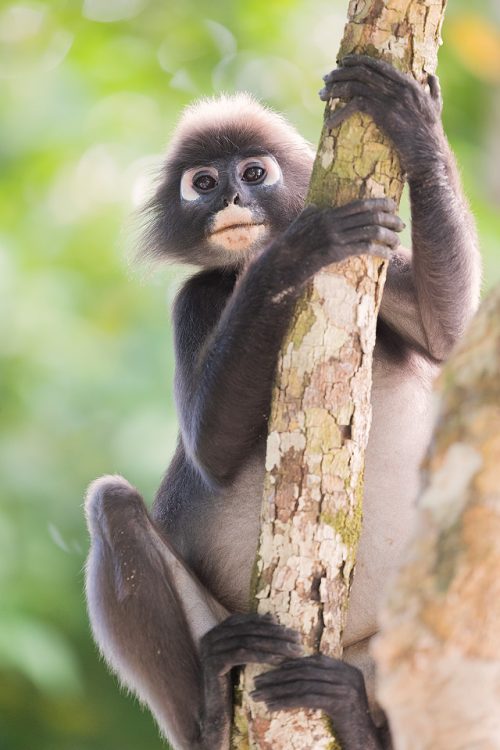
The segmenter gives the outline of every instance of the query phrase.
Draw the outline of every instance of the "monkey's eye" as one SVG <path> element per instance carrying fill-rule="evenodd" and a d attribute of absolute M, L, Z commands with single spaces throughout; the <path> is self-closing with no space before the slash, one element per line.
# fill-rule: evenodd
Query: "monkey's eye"
<path fill-rule="evenodd" d="M 214 167 L 205 165 L 198 165 L 185 170 L 182 175 L 180 187 L 181 198 L 186 201 L 193 202 L 201 199 L 202 195 L 211 191 L 218 185 L 218 170 Z"/>
<path fill-rule="evenodd" d="M 261 155 L 247 158 L 239 162 L 238 169 L 239 179 L 243 182 L 255 185 L 271 186 L 281 181 L 282 177 L 280 166 L 274 157 L 269 154 L 263 154 Z"/>
<path fill-rule="evenodd" d="M 242 180 L 248 182 L 253 183 L 260 182 L 264 178 L 266 174 L 266 170 L 262 167 L 257 165 L 253 165 L 246 168 L 242 175 Z"/>
<path fill-rule="evenodd" d="M 207 173 L 196 176 L 193 180 L 193 184 L 195 188 L 203 192 L 206 192 L 215 188 L 217 184 L 216 179 L 211 175 Z"/>

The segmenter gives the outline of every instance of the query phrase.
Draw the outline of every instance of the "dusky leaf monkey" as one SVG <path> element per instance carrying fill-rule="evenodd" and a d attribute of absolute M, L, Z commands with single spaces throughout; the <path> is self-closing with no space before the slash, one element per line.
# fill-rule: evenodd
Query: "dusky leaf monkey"
<path fill-rule="evenodd" d="M 431 430 L 430 392 L 433 379 L 472 316 L 478 301 L 480 268 L 475 229 L 441 122 L 441 102 L 437 79 L 430 76 L 428 90 L 382 61 L 350 56 L 328 76 L 321 98 L 339 97 L 349 102 L 335 120 L 357 111 L 369 113 L 396 148 L 410 188 L 412 252 L 399 247 L 398 234 L 403 226 L 390 199 L 364 199 L 336 208 L 303 207 L 314 155 L 308 143 L 281 117 L 244 94 L 197 103 L 186 110 L 173 137 L 156 194 L 149 205 L 144 252 L 199 266 L 201 270 L 187 280 L 177 297 L 173 311 L 176 359 L 175 390 L 180 427 L 177 448 L 149 513 L 139 493 L 121 477 L 105 476 L 92 483 L 85 503 L 92 543 L 87 568 L 87 598 L 93 633 L 106 660 L 124 684 L 149 706 L 166 738 L 178 750 L 221 750 L 228 747 L 231 704 L 231 668 L 250 662 L 264 662 L 276 667 L 257 679 L 255 696 L 272 710 L 296 707 L 320 708 L 330 716 L 344 750 L 376 750 L 390 745 L 387 727 L 379 727 L 367 708 L 373 673 L 367 647 L 377 628 L 376 615 L 381 592 L 412 529 L 421 461 Z M 258 539 L 268 415 L 277 357 L 295 305 L 307 281 L 324 266 L 364 252 L 390 259 L 379 318 L 373 370 L 373 421 L 366 458 L 364 520 L 344 639 L 344 662 L 321 655 L 303 657 L 297 634 L 269 618 L 249 613 L 249 585 Z"/>

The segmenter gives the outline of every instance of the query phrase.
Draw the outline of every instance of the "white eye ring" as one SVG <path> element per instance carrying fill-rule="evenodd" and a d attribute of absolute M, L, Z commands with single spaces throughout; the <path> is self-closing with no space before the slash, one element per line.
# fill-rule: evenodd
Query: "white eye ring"
<path fill-rule="evenodd" d="M 206 166 L 199 166 L 190 168 L 184 171 L 181 178 L 180 187 L 181 198 L 191 202 L 199 199 L 202 195 L 195 187 L 193 183 L 196 176 L 201 172 L 202 172 L 211 176 L 216 180 L 218 180 L 218 172 L 214 167 Z"/>
<path fill-rule="evenodd" d="M 258 157 L 252 157 L 242 160 L 238 165 L 238 171 L 241 179 L 246 169 L 251 166 L 259 166 L 266 170 L 266 175 L 263 181 L 256 184 L 270 186 L 279 182 L 282 178 L 282 174 L 280 166 L 274 157 L 269 155 L 263 155 Z"/>

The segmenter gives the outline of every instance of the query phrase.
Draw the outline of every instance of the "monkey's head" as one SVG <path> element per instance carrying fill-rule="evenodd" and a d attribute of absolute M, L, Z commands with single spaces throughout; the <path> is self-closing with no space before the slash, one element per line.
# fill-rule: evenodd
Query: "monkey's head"
<path fill-rule="evenodd" d="M 145 252 L 156 257 L 167 257 L 205 267 L 237 267 L 262 249 L 271 239 L 284 230 L 302 209 L 311 171 L 314 154 L 310 146 L 284 118 L 261 105 L 247 93 L 199 101 L 186 109 L 174 133 L 161 174 L 161 181 L 155 195 L 146 207 L 147 225 L 145 240 Z"/>

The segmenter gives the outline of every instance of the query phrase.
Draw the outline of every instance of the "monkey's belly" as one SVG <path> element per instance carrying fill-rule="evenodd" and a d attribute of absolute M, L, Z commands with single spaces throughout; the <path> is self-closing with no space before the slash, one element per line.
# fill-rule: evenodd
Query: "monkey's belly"
<path fill-rule="evenodd" d="M 377 612 L 387 584 L 398 562 L 414 526 L 415 502 L 419 488 L 419 467 L 431 435 L 432 419 L 430 378 L 404 375 L 400 369 L 389 367 L 380 372 L 375 364 L 372 398 L 373 418 L 366 460 L 363 531 L 360 541 L 347 621 L 343 640 L 346 647 L 369 637 L 377 631 Z M 220 601 L 230 610 L 248 610 L 250 577 L 255 558 L 260 526 L 259 521 L 264 473 L 263 456 L 258 454 L 249 460 L 232 487 L 228 488 L 217 498 L 210 501 L 211 511 L 198 529 L 200 514 L 195 513 L 186 528 L 194 535 L 196 554 L 189 558 L 195 571 Z"/>
<path fill-rule="evenodd" d="M 250 604 L 250 581 L 256 555 L 260 529 L 260 515 L 265 471 L 263 446 L 258 455 L 250 458 L 236 479 L 233 485 L 227 488 L 216 498 L 211 500 L 210 510 L 199 527 L 199 514 L 191 518 L 190 530 L 196 529 L 194 536 L 196 540 L 196 557 L 190 561 L 196 573 L 223 605 L 230 611 L 248 611 Z"/>
<path fill-rule="evenodd" d="M 420 465 L 431 436 L 433 421 L 433 413 L 430 380 L 414 377 L 401 380 L 401 372 L 386 373 L 379 379 L 375 369 L 372 395 L 373 415 L 369 442 L 366 455 L 365 478 L 365 492 L 363 508 L 363 526 L 357 556 L 356 568 L 351 593 L 346 627 L 343 640 L 346 647 L 369 637 L 377 631 L 377 614 L 386 589 L 397 567 L 408 541 L 411 537 L 415 523 L 416 503 L 420 486 Z"/>

